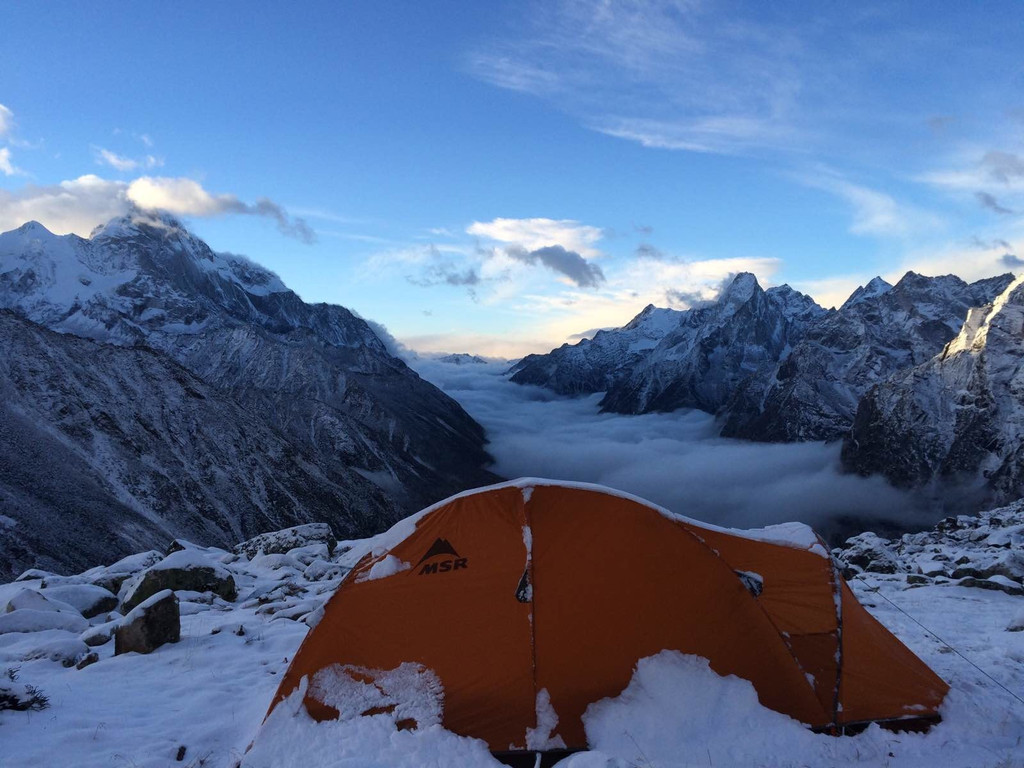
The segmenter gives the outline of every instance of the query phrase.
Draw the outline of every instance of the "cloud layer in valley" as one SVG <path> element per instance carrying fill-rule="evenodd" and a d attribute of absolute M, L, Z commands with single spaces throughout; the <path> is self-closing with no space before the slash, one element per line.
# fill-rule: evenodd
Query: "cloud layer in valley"
<path fill-rule="evenodd" d="M 810 443 L 784 445 L 752 443 L 718 438 L 713 416 L 696 411 L 630 416 L 598 413 L 598 395 L 573 399 L 560 397 L 540 387 L 513 385 L 503 374 L 508 364 L 497 363 L 456 366 L 427 359 L 412 362 L 419 372 L 461 403 L 486 429 L 495 472 L 506 477 L 534 476 L 601 484 L 638 495 L 674 511 L 704 521 L 732 527 L 753 527 L 794 520 L 810 523 L 826 535 L 845 529 L 844 519 L 899 521 L 907 525 L 922 524 L 928 519 L 909 495 L 894 489 L 881 479 L 841 474 L 838 469 L 838 446 Z"/>

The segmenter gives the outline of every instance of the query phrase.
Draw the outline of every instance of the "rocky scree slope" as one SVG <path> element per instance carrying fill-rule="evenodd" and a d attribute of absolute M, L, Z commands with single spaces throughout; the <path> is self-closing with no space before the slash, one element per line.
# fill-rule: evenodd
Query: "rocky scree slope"
<path fill-rule="evenodd" d="M 953 482 L 959 487 L 977 488 L 982 502 L 1004 502 L 1024 496 L 1024 283 L 1019 278 L 991 303 L 971 310 L 958 335 L 935 358 L 894 375 L 871 389 L 860 402 L 851 432 L 844 443 L 842 456 L 845 467 L 863 474 L 880 473 L 902 487 Z"/>
<path fill-rule="evenodd" d="M 331 477 L 358 472 L 393 500 L 392 511 L 370 527 L 351 532 L 365 534 L 384 527 L 402 513 L 412 511 L 458 490 L 491 482 L 482 428 L 453 401 L 390 354 L 368 324 L 341 306 L 305 303 L 270 272 L 239 256 L 216 253 L 170 216 L 136 213 L 101 226 L 88 238 L 56 235 L 34 222 L 0 236 L 0 307 L 53 330 L 123 347 L 144 346 L 164 354 L 266 422 Z M 370 508 L 386 507 L 375 492 Z"/>
<path fill-rule="evenodd" d="M 851 538 L 842 546 L 832 552 L 848 580 L 891 575 L 911 586 L 932 585 L 957 586 L 997 591 L 1016 596 L 1024 595 L 1024 500 L 975 515 L 961 515 L 944 519 L 931 530 L 904 534 L 900 538 L 888 539 L 867 531 Z M 1018 619 L 1012 623 L 1011 631 L 1024 631 L 1024 602 Z"/>

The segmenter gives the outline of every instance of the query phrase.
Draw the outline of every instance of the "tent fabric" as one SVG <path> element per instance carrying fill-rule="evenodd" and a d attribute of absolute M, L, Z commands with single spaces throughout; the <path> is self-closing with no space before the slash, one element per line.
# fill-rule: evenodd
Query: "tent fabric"
<path fill-rule="evenodd" d="M 701 524 L 607 489 L 529 479 L 455 496 L 396 526 L 348 574 L 291 663 L 270 709 L 320 670 L 336 664 L 387 671 L 409 661 L 435 672 L 444 689 L 443 725 L 453 732 L 484 739 L 495 752 L 537 748 L 538 693 L 546 691 L 559 722 L 546 744 L 586 747 L 582 716 L 590 703 L 622 692 L 639 659 L 670 649 L 706 657 L 716 673 L 750 679 L 762 704 L 819 729 L 866 721 L 935 717 L 949 687 L 859 604 L 814 536 L 787 543 Z M 337 711 L 316 700 L 310 686 L 305 693 L 306 709 L 319 720 L 337 716 Z"/>

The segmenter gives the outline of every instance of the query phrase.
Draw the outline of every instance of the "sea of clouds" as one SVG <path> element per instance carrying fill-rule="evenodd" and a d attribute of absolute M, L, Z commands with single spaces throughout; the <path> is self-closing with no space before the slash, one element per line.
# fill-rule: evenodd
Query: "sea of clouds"
<path fill-rule="evenodd" d="M 867 478 L 841 473 L 838 443 L 764 444 L 721 438 L 713 416 L 696 410 L 629 416 L 599 412 L 600 394 L 573 398 L 563 397 L 541 387 L 516 385 L 507 378 L 508 363 L 454 365 L 421 358 L 410 362 L 419 373 L 454 398 L 485 428 L 496 473 L 510 479 L 525 476 L 596 483 L 632 493 L 686 516 L 729 527 L 755 527 L 794 520 L 807 523 L 832 540 L 866 528 L 891 529 L 925 527 L 939 517 L 922 498 L 896 489 L 880 477 Z"/>

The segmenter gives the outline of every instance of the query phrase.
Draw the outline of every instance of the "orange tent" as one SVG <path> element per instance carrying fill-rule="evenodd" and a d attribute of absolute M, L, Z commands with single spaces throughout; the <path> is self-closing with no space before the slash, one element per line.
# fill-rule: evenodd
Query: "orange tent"
<path fill-rule="evenodd" d="M 316 676 L 323 670 L 343 670 L 363 681 L 411 661 L 433 670 L 443 687 L 443 725 L 453 732 L 484 739 L 495 752 L 533 748 L 527 733 L 537 731 L 540 706 L 558 717 L 555 733 L 568 748 L 587 747 L 581 716 L 590 703 L 618 694 L 628 685 L 637 660 L 670 649 L 706 657 L 715 672 L 751 680 L 762 704 L 818 729 L 836 729 L 872 721 L 932 721 L 949 687 L 856 601 L 819 538 L 805 526 L 792 524 L 751 532 L 722 529 L 679 517 L 639 499 L 599 487 L 526 479 L 457 495 L 397 524 L 349 573 L 291 663 L 270 709 L 304 683 L 306 711 L 319 720 L 338 716 L 338 710 L 316 697 Z"/>

